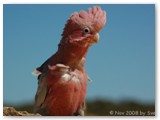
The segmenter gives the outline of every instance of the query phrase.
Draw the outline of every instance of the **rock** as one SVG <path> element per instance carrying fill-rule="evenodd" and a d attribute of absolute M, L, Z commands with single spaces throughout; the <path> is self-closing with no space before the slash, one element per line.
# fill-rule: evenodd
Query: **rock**
<path fill-rule="evenodd" d="M 37 113 L 38 114 L 31 113 L 26 112 L 28 111 L 17 111 L 15 108 L 11 107 L 3 107 L 3 116 L 41 116 L 41 115 Z"/>

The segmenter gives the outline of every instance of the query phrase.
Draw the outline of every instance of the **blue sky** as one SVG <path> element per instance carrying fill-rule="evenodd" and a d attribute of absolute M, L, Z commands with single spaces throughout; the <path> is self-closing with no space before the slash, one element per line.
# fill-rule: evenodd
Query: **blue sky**
<path fill-rule="evenodd" d="M 125 99 L 141 101 L 142 102 L 154 102 L 155 98 L 155 7 L 153 4 L 147 5 L 115 5 L 98 5 L 107 12 L 107 23 L 100 33 L 100 39 L 99 43 L 94 45 L 89 49 L 87 57 L 86 66 L 87 72 L 93 81 L 92 83 L 88 84 L 88 88 L 87 99 L 103 98 L 116 101 L 120 101 Z M 21 103 L 33 100 L 37 87 L 37 80 L 35 76 L 32 76 L 31 72 L 40 65 L 57 50 L 57 46 L 61 38 L 61 34 L 64 26 L 67 20 L 72 13 L 76 11 L 85 10 L 89 7 L 95 6 L 91 4 L 87 5 L 14 5 L 6 5 L 3 6 L 3 27 L 4 53 L 4 69 L 3 92 L 3 97 L 4 103 L 10 103 L 14 104 Z"/>

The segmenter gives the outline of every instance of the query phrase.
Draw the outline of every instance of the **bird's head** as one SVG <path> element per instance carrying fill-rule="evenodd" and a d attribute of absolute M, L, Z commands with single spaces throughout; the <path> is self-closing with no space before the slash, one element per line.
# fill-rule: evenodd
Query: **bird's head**
<path fill-rule="evenodd" d="M 100 9 L 102 8 L 95 6 L 92 8 L 94 9 L 90 8 L 89 7 L 88 12 L 83 11 L 83 10 L 78 13 L 78 12 L 73 13 L 70 17 L 65 26 L 62 36 L 62 45 L 63 43 L 67 43 L 76 44 L 82 46 L 90 46 L 94 43 L 97 43 L 99 39 L 99 33 L 100 31 L 104 26 L 106 22 L 106 12 Z"/>

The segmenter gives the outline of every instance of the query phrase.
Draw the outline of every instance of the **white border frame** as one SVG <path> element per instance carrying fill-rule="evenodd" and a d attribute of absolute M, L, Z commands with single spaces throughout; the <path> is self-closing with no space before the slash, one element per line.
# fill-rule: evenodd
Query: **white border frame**
<path fill-rule="evenodd" d="M 31 119 L 39 119 L 39 117 L 4 117 L 3 114 L 3 74 L 3 4 L 155 4 L 155 19 L 156 17 L 155 28 L 156 32 L 155 33 L 155 40 L 156 38 L 155 45 L 155 53 L 156 57 L 155 62 L 156 60 L 155 67 L 156 71 L 155 76 L 156 79 L 155 84 L 155 91 L 156 97 L 155 102 L 156 108 L 155 113 L 156 111 L 156 117 L 127 117 L 129 116 L 121 117 L 114 117 L 116 116 L 110 117 L 106 116 L 106 117 L 67 117 L 40 117 L 40 119 L 76 119 L 77 118 L 88 119 L 86 120 L 91 119 L 114 119 L 112 120 L 119 119 L 127 119 L 125 120 L 139 119 L 143 120 L 144 119 L 160 119 L 159 116 L 160 110 L 159 112 L 160 105 L 158 104 L 159 98 L 159 90 L 160 92 L 159 85 L 159 74 L 158 76 L 160 66 L 158 63 L 160 59 L 160 51 L 159 46 L 160 48 L 159 36 L 158 32 L 159 28 L 159 24 L 158 24 L 160 12 L 159 9 L 159 4 L 158 0 L 129 0 L 131 1 L 123 0 L 87 0 L 74 0 L 74 3 L 73 0 L 51 0 L 11 0 L 1 0 L 0 3 L 0 27 L 1 25 L 0 34 L 0 69 L 0 82 L 1 80 L 0 87 L 0 109 L 1 117 L 0 119 Z"/>

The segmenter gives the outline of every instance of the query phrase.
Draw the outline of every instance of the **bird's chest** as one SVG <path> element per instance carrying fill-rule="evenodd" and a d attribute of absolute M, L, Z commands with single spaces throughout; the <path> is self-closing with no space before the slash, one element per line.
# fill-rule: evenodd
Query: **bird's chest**
<path fill-rule="evenodd" d="M 84 88 L 86 84 L 87 79 L 83 73 L 79 71 L 75 71 L 73 72 L 65 73 L 61 75 L 59 79 L 55 82 L 53 83 L 52 88 L 53 92 L 55 91 L 60 92 L 64 93 L 62 94 L 67 93 L 68 95 L 68 92 L 72 93 L 76 92 L 80 92 L 83 91 Z"/>
<path fill-rule="evenodd" d="M 66 115 L 70 115 L 76 111 L 78 109 L 79 105 L 83 103 L 85 99 L 86 91 L 86 85 L 85 81 L 87 81 L 85 76 L 80 72 L 73 72 L 69 73 L 66 73 L 61 76 L 57 82 L 56 82 L 49 87 L 48 95 L 46 101 L 46 103 L 50 103 L 51 104 L 47 107 L 50 108 L 50 114 Z M 63 111 L 62 109 L 63 107 Z"/>

